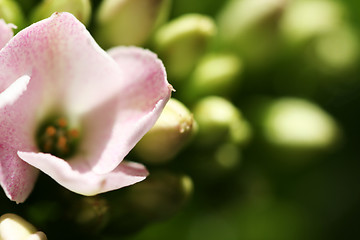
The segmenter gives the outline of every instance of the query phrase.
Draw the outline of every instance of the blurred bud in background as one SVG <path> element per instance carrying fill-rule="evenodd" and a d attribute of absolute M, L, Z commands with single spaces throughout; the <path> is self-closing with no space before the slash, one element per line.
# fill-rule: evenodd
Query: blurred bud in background
<path fill-rule="evenodd" d="M 33 226 L 28 222 L 23 219 L 19 216 L 14 214 L 5 214 L 0 217 L 0 239 L 3 240 L 45 240 L 47 239 L 44 233 L 42 232 L 38 232 L 34 226 Z"/>
<path fill-rule="evenodd" d="M 78 200 L 72 201 L 72 211 L 69 211 L 68 218 L 72 220 L 81 229 L 89 234 L 89 232 L 93 233 L 97 233 L 101 231 L 105 227 L 108 222 L 109 218 L 109 208 L 107 200 L 101 196 L 96 196 L 92 197 L 82 197 Z"/>
<path fill-rule="evenodd" d="M 179 94 L 185 95 L 182 97 L 189 102 L 193 102 L 201 98 L 209 95 L 226 96 L 231 96 L 238 88 L 241 82 L 240 76 L 243 70 L 242 62 L 237 55 L 229 53 L 209 53 L 200 59 L 185 86 L 186 91 L 181 91 Z"/>
<path fill-rule="evenodd" d="M 97 10 L 95 22 L 96 27 L 95 32 L 95 36 L 98 42 L 105 48 L 107 48 L 118 45 L 133 45 L 142 46 L 147 42 L 150 36 L 157 27 L 167 20 L 170 9 L 171 1 L 169 0 L 103 0 Z"/>
<path fill-rule="evenodd" d="M 344 10 L 341 4 L 331 0 L 294 0 L 289 3 L 280 22 L 281 29 L 289 41 L 293 42 L 293 44 L 299 44 L 308 41 L 317 36 L 330 31 L 340 26 L 343 20 L 344 14 Z"/>
<path fill-rule="evenodd" d="M 249 124 L 242 116 L 241 112 L 229 101 L 223 98 L 215 96 L 209 96 L 199 101 L 195 106 L 193 110 L 194 116 L 199 126 L 199 132 L 195 142 L 200 146 L 207 147 L 215 146 L 227 142 L 242 145 L 248 142 L 251 136 L 251 130 Z"/>
<path fill-rule="evenodd" d="M 4 19 L 6 23 L 11 23 L 17 26 L 17 31 L 21 30 L 25 25 L 25 21 L 24 16 L 20 7 L 16 1 L 10 0 L 0 0 L 0 18 Z"/>
<path fill-rule="evenodd" d="M 189 76 L 190 72 L 194 69 L 197 62 L 204 54 L 210 41 L 216 32 L 216 27 L 212 18 L 198 14 L 185 14 L 171 21 L 164 25 L 156 31 L 153 41 L 154 48 L 164 62 L 170 81 L 177 81 Z"/>
<path fill-rule="evenodd" d="M 145 161 L 153 164 L 166 162 L 173 158 L 184 146 L 196 132 L 197 127 L 192 114 L 181 102 L 173 98 L 170 99 L 156 123 L 153 127 L 141 140 L 134 149 L 137 155 Z"/>
<path fill-rule="evenodd" d="M 43 0 L 40 4 L 35 7 L 31 15 L 31 21 L 34 22 L 50 17 L 54 12 L 69 12 L 73 14 L 79 21 L 86 25 L 89 23 L 91 16 L 91 5 L 90 0 Z"/>
<path fill-rule="evenodd" d="M 332 116 L 315 104 L 306 100 L 297 98 L 282 98 L 259 104 L 257 110 L 261 112 L 256 121 L 260 122 L 260 128 L 261 134 L 267 144 L 269 144 L 276 156 L 287 161 L 298 160 L 292 162 L 306 162 L 306 160 L 311 159 L 314 154 L 332 150 L 341 142 L 342 136 L 340 128 Z"/>
<path fill-rule="evenodd" d="M 358 37 L 353 27 L 348 23 L 347 14 L 343 6 L 340 2 L 329 0 L 296 0 L 291 2 L 285 11 L 280 23 L 280 28 L 283 36 L 289 45 L 296 48 L 301 48 L 294 52 L 306 56 L 306 63 L 315 64 L 319 70 L 331 73 L 346 70 L 355 66 L 359 57 L 360 46 Z"/>
<path fill-rule="evenodd" d="M 263 67 L 264 65 L 268 65 L 279 53 L 279 48 L 281 45 L 278 38 L 278 21 L 288 1 L 289 0 L 230 0 L 220 11 L 217 18 L 217 21 L 219 29 L 218 43 L 220 48 L 236 51 L 246 61 L 246 65 L 251 68 Z"/>
<path fill-rule="evenodd" d="M 148 178 L 144 181 L 129 187 L 123 195 L 116 192 L 112 193 L 108 198 L 109 202 L 109 212 L 110 220 L 108 226 L 107 224 L 106 232 L 115 236 L 119 236 L 118 234 L 123 234 L 135 232 L 142 228 L 144 225 L 159 221 L 165 220 L 173 216 L 182 209 L 189 199 L 193 190 L 193 184 L 191 178 L 185 175 L 175 174 L 168 171 L 163 171 L 152 171 Z"/>

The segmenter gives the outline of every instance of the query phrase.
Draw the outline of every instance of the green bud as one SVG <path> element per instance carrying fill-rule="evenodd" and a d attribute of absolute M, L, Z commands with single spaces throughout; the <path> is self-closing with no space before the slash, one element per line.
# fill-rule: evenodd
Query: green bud
<path fill-rule="evenodd" d="M 73 221 L 83 230 L 87 232 L 96 233 L 103 229 L 108 222 L 109 214 L 109 208 L 108 203 L 105 198 L 98 196 L 92 197 L 83 197 L 79 200 L 73 201 L 73 208 L 71 214 L 72 221 Z"/>
<path fill-rule="evenodd" d="M 19 30 L 25 26 L 25 21 L 24 16 L 19 6 L 16 1 L 10 0 L 0 0 L 0 18 L 4 19 L 6 23 L 11 23 L 17 26 Z"/>
<path fill-rule="evenodd" d="M 344 10 L 340 3 L 329 0 L 297 0 L 295 1 L 291 1 L 286 8 L 280 23 L 280 26 L 285 38 L 294 43 L 301 43 L 310 40 L 314 37 L 323 34 L 336 28 L 341 24 L 343 20 Z"/>
<path fill-rule="evenodd" d="M 0 239 L 3 240 L 13 240 L 17 239 L 28 240 L 45 240 L 47 239 L 44 233 L 42 232 L 37 232 L 36 228 L 28 222 L 19 216 L 14 214 L 5 214 L 0 217 Z"/>
<path fill-rule="evenodd" d="M 185 95 L 184 98 L 191 102 L 201 97 L 212 95 L 227 96 L 231 94 L 235 90 L 236 90 L 240 83 L 240 79 L 239 77 L 242 70 L 242 62 L 236 55 L 232 54 L 216 54 L 212 53 L 205 56 L 200 60 L 191 76 L 189 81 L 186 85 L 186 90 L 188 91 L 183 91 Z"/>
<path fill-rule="evenodd" d="M 170 78 L 180 79 L 188 76 L 195 66 L 198 60 L 202 57 L 206 50 L 209 42 L 216 32 L 216 27 L 214 21 L 209 17 L 198 14 L 187 14 L 173 20 L 160 28 L 155 34 L 153 43 L 156 51 L 164 62 L 167 69 L 168 74 Z"/>
<path fill-rule="evenodd" d="M 220 143 L 227 142 L 239 144 L 244 144 L 251 138 L 251 130 L 249 124 L 243 118 L 240 111 L 230 102 L 222 97 L 211 96 L 203 99 L 197 103 L 193 111 L 195 119 L 199 126 L 199 131 L 197 140 L 200 145 L 207 146 L 212 146 L 217 145 Z"/>
<path fill-rule="evenodd" d="M 327 113 L 318 106 L 306 100 L 293 98 L 284 98 L 273 101 L 265 109 L 262 121 L 263 133 L 266 140 L 271 144 L 285 150 L 294 151 L 308 151 L 326 149 L 331 148 L 339 139 L 340 135 L 340 131 L 334 119 Z"/>
<path fill-rule="evenodd" d="M 132 212 L 147 221 L 163 220 L 172 216 L 182 208 L 192 194 L 193 188 L 192 179 L 185 175 L 178 175 L 165 171 L 159 171 L 157 172 L 152 172 L 146 180 L 131 187 L 126 197 Z"/>
<path fill-rule="evenodd" d="M 31 18 L 32 22 L 36 22 L 40 20 L 44 19 L 50 16 L 55 12 L 69 12 L 73 14 L 76 18 L 86 25 L 89 23 L 91 15 L 91 5 L 90 0 L 43 0 L 35 9 L 32 13 Z"/>
<path fill-rule="evenodd" d="M 314 51 L 309 58 L 309 62 L 313 62 L 310 60 L 317 62 L 320 68 L 327 72 L 337 72 L 350 69 L 357 66 L 359 58 L 359 49 L 360 51 L 359 39 L 354 29 L 347 26 L 342 26 L 329 32 L 318 38 L 312 42 L 314 46 Z M 338 49 L 335 52 L 334 49 Z"/>
<path fill-rule="evenodd" d="M 277 24 L 284 8 L 288 0 L 230 0 L 218 14 L 217 21 L 219 28 L 219 44 L 221 48 L 236 51 L 246 62 L 251 67 L 260 67 L 271 63 L 272 59 L 278 55 L 281 45 L 278 38 L 278 33 Z"/>
<path fill-rule="evenodd" d="M 152 163 L 163 163 L 173 158 L 184 146 L 194 134 L 196 131 L 196 124 L 190 111 L 180 102 L 174 99 L 170 99 L 156 123 L 153 127 L 141 140 L 134 149 L 138 156 L 142 158 L 145 161 Z"/>
<path fill-rule="evenodd" d="M 144 45 L 156 27 L 163 23 L 167 19 L 170 9 L 171 0 L 104 0 L 99 7 L 96 16 L 96 27 L 95 35 L 97 39 L 105 48 L 118 45 Z"/>

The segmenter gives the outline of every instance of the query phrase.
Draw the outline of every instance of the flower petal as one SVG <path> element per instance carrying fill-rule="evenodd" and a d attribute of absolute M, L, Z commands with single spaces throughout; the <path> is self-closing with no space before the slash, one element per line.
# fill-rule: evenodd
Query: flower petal
<path fill-rule="evenodd" d="M 171 95 L 172 88 L 167 81 L 164 66 L 157 56 L 149 51 L 133 47 L 120 47 L 111 50 L 109 53 L 123 70 L 125 76 L 122 80 L 125 87 L 115 98 L 98 108 L 84 116 L 84 122 L 85 130 L 88 135 L 84 140 L 82 148 L 87 150 L 91 149 L 92 153 L 88 153 L 89 159 L 89 163 L 94 166 L 94 171 L 98 173 L 104 173 L 112 171 L 122 160 L 149 129 L 153 126 Z"/>
<path fill-rule="evenodd" d="M 2 92 L 0 94 L 0 109 L 6 106 L 6 105 L 10 105 L 14 103 L 22 94 L 27 88 L 28 82 L 29 84 L 30 77 L 26 75 L 24 75 L 19 78 L 7 88 Z"/>
<path fill-rule="evenodd" d="M 80 194 L 89 196 L 113 190 L 133 184 L 143 180 L 149 174 L 142 164 L 130 162 L 124 162 L 111 172 L 106 174 L 97 174 L 91 171 L 90 167 L 83 164 L 76 164 L 82 161 L 74 161 L 67 162 L 50 154 L 27 152 L 18 152 L 18 156 L 25 161 L 35 167 L 40 169 L 51 177 L 61 185 L 72 191 Z"/>
<path fill-rule="evenodd" d="M 27 100 L 31 99 L 34 94 L 30 94 L 27 90 L 30 77 L 25 75 L 18 79 L 8 88 L 4 91 L 0 93 L 0 183 L 9 199 L 19 202 L 23 202 L 28 196 L 32 190 L 39 171 L 24 162 L 17 156 L 18 149 L 35 150 L 32 132 L 34 119 L 33 121 L 27 113 L 37 106 L 27 106 Z"/>
<path fill-rule="evenodd" d="M 16 79 L 22 75 L 28 74 L 31 78 L 30 84 L 38 85 L 41 98 L 39 109 L 41 109 L 44 114 L 54 109 L 61 109 L 68 115 L 79 114 L 85 112 L 106 100 L 117 92 L 124 86 L 120 80 L 123 74 L 121 70 L 110 56 L 96 44 L 94 40 L 83 24 L 78 21 L 74 16 L 69 13 L 55 13 L 49 18 L 45 19 L 30 26 L 21 31 L 9 41 L 7 45 L 3 48 L 0 54 L 0 90 L 8 86 Z M 40 115 L 43 113 L 36 113 Z"/>
<path fill-rule="evenodd" d="M 0 19 L 0 49 L 4 47 L 7 42 L 13 37 L 13 33 L 12 28 L 14 28 L 14 25 L 10 24 L 6 24 L 4 20 L 2 19 Z"/>

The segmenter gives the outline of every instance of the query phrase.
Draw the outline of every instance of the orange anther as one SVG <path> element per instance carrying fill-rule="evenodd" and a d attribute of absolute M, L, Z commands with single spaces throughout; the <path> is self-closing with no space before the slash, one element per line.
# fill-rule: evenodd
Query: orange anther
<path fill-rule="evenodd" d="M 67 141 L 66 137 L 62 136 L 61 135 L 58 139 L 57 143 L 57 147 L 62 151 L 66 151 L 67 147 Z"/>
<path fill-rule="evenodd" d="M 78 138 L 79 136 L 79 131 L 76 129 L 71 129 L 69 132 L 70 137 L 74 138 Z"/>
<path fill-rule="evenodd" d="M 67 120 L 65 118 L 61 117 L 62 118 L 59 118 L 57 122 L 59 127 L 63 128 L 67 126 Z"/>
<path fill-rule="evenodd" d="M 56 133 L 56 128 L 52 126 L 48 126 L 45 131 L 46 135 L 50 137 L 54 136 Z"/>

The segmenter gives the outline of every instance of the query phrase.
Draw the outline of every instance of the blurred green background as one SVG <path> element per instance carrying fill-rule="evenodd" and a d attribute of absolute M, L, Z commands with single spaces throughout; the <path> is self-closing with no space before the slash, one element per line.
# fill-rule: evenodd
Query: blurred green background
<path fill-rule="evenodd" d="M 120 239 L 149 240 L 154 239 L 191 240 L 200 239 L 247 240 L 360 239 L 360 173 L 359 151 L 360 141 L 359 108 L 360 104 L 360 37 L 360 2 L 355 0 L 231 0 L 224 1 L 204 0 L 175 0 L 171 1 L 151 0 L 124 0 L 122 6 L 105 7 L 107 1 L 90 1 L 92 8 L 91 13 L 81 6 L 79 10 L 89 30 L 104 49 L 119 45 L 137 45 L 151 49 L 163 60 L 168 73 L 168 79 L 177 91 L 172 95 L 188 109 L 186 122 L 183 118 L 168 121 L 185 121 L 189 135 L 171 138 L 171 128 L 149 136 L 150 141 L 137 148 L 126 158 L 145 163 L 151 174 L 148 180 L 131 187 L 89 198 L 82 197 L 64 190 L 46 176 L 41 175 L 33 193 L 25 203 L 16 205 L 1 195 L 1 213 L 12 212 L 17 213 L 45 232 L 49 239 Z M 15 18 L 20 29 L 37 20 L 47 17 L 45 13 L 33 13 L 40 0 L 16 1 L 24 16 Z M 169 144 L 160 146 L 155 143 L 163 136 Z M 70 10 L 76 8 L 70 4 Z"/>

